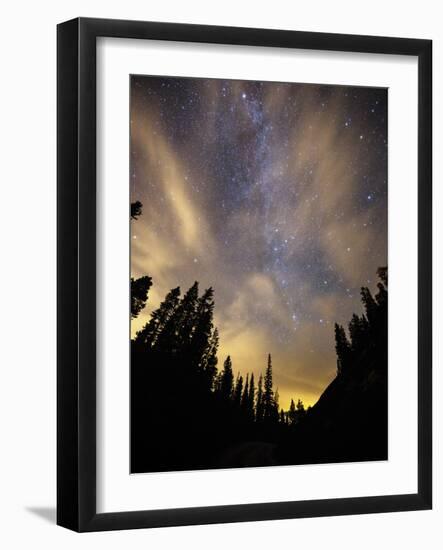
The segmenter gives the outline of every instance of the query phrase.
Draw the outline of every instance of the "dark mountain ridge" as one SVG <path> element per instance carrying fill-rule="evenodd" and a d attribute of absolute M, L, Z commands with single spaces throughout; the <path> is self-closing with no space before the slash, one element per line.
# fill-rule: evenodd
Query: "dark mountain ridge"
<path fill-rule="evenodd" d="M 347 338 L 342 327 L 336 324 L 337 375 L 325 390 L 317 402 L 293 429 L 293 437 L 286 439 L 279 448 L 280 461 L 286 463 L 321 463 L 372 460 L 386 460 L 388 456 L 388 431 L 387 330 L 387 271 L 385 267 L 377 272 L 383 282 L 378 285 L 379 292 L 373 298 L 368 289 L 362 288 L 362 300 L 365 307 L 365 314 L 360 317 L 354 315 L 349 325 L 350 342 Z"/>
<path fill-rule="evenodd" d="M 284 440 L 278 452 L 281 463 L 324 463 L 387 459 L 387 377 L 378 364 L 366 362 L 363 357 L 361 362 L 355 364 L 352 372 L 335 378 L 325 390 L 317 402 L 309 411 L 304 419 L 294 427 L 292 438 Z"/>

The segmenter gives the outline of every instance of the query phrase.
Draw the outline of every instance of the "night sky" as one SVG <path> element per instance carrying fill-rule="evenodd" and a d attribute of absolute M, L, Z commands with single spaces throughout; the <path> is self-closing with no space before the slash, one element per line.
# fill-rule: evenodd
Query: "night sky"
<path fill-rule="evenodd" d="M 234 371 L 259 373 L 265 371 L 268 352 L 273 355 L 274 387 L 278 387 L 281 407 L 288 408 L 291 396 L 312 405 L 335 375 L 334 321 L 347 324 L 353 312 L 362 313 L 359 290 L 362 285 L 376 288 L 376 268 L 387 264 L 387 89 L 373 88 L 166 77 L 131 76 L 131 201 L 141 200 L 144 214 L 132 224 L 132 277 L 148 274 L 154 278 L 147 308 L 132 324 L 133 333 L 141 327 L 169 290 L 178 285 L 184 291 L 197 279 L 202 290 L 211 285 L 215 291 L 215 323 L 220 332 L 219 369 L 228 353 L 232 357 Z"/>

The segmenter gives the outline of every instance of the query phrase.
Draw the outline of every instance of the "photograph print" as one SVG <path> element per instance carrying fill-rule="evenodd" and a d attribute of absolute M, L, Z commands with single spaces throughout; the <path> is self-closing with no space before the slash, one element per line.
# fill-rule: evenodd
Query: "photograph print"
<path fill-rule="evenodd" d="M 387 193 L 387 88 L 133 75 L 130 79 L 130 178 L 131 275 L 130 456 L 131 473 L 388 460 L 387 361 L 388 324 Z"/>

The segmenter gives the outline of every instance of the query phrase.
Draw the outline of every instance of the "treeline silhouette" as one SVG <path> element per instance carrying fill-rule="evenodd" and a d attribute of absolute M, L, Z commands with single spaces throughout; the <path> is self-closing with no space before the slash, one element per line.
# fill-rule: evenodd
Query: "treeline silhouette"
<path fill-rule="evenodd" d="M 291 410 L 286 413 L 279 408 L 279 397 L 273 386 L 272 359 L 269 353 L 264 374 L 260 376 L 256 385 L 253 373 L 234 377 L 233 365 L 230 355 L 225 359 L 222 369 L 217 369 L 219 337 L 213 323 L 214 293 L 212 288 L 208 288 L 200 295 L 197 281 L 182 296 L 179 287 L 172 289 L 142 329 L 138 331 L 131 344 L 132 361 L 131 399 L 132 471 L 142 471 L 203 468 L 227 465 L 240 453 L 246 465 L 261 465 L 264 459 L 263 453 L 271 460 L 272 446 L 281 435 L 281 428 L 297 422 L 305 411 L 301 400 L 296 407 L 292 401 Z M 142 288 L 131 311 L 133 318 L 140 310 L 140 303 L 146 301 L 151 280 L 147 278 L 139 283 L 137 278 L 133 283 L 133 288 Z M 236 448 L 240 443 L 249 442 L 246 448 Z"/>
<path fill-rule="evenodd" d="M 286 439 L 278 450 L 280 464 L 315 463 L 375 460 L 386 460 L 388 456 L 388 388 L 387 368 L 388 354 L 388 278 L 387 267 L 378 268 L 378 292 L 373 296 L 367 287 L 361 287 L 361 298 L 365 313 L 360 316 L 354 314 L 348 326 L 349 340 L 343 327 L 335 323 L 335 343 L 337 358 L 337 375 L 305 417 L 302 422 L 293 427 L 293 437 Z"/>
<path fill-rule="evenodd" d="M 387 271 L 385 267 L 379 270 L 381 281 L 378 293 L 374 298 L 366 287 L 361 289 L 365 313 L 361 316 L 354 315 L 349 325 L 349 341 L 343 326 L 335 325 L 337 360 L 337 376 L 315 405 L 306 410 L 301 400 L 291 402 L 289 410 L 280 409 L 278 390 L 274 390 L 271 353 L 270 353 L 257 381 L 252 373 L 234 375 L 234 366 L 230 356 L 225 357 L 222 368 L 218 368 L 219 335 L 213 321 L 215 303 L 213 288 L 207 288 L 201 294 L 197 280 L 182 296 L 179 286 L 172 289 L 131 342 L 131 472 L 140 472 L 306 463 L 310 462 L 360 460 L 386 457 L 386 403 L 387 297 Z M 152 282 L 151 277 L 145 276 L 138 279 L 131 279 L 131 317 L 136 318 L 147 303 Z M 130 216 L 136 220 L 142 211 L 142 203 L 132 203 Z M 350 429 L 360 429 L 366 432 L 361 436 L 343 433 Z M 365 436 L 369 445 L 361 443 Z"/>

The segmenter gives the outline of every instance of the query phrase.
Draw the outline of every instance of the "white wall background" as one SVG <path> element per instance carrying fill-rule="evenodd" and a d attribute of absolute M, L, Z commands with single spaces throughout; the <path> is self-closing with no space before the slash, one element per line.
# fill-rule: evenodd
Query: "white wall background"
<path fill-rule="evenodd" d="M 43 0 L 32 2 L 7 3 L 2 9 L 0 112 L 1 151 L 0 248 L 2 267 L 0 271 L 0 373 L 0 545 L 9 549 L 33 546 L 51 549 L 105 546 L 109 548 L 171 548 L 214 549 L 246 545 L 256 549 L 285 547 L 359 549 L 387 548 L 392 544 L 399 548 L 439 548 L 442 540 L 443 496 L 439 466 L 443 463 L 441 422 L 443 411 L 438 399 L 443 388 L 440 367 L 443 294 L 437 285 L 443 267 L 441 250 L 443 193 L 440 183 L 443 173 L 442 149 L 443 45 L 442 10 L 439 2 L 430 0 L 393 2 L 382 0 L 360 3 L 350 0 L 317 0 L 305 3 L 280 0 L 265 3 L 231 0 L 215 3 L 202 0 L 172 0 L 160 3 L 138 2 L 134 0 L 81 0 L 56 3 Z M 434 511 L 315 519 L 78 535 L 55 526 L 55 240 L 55 59 L 55 23 L 80 15 L 84 16 L 294 29 L 302 30 L 432 38 L 434 42 L 434 198 L 435 228 L 434 349 L 435 425 L 434 476 L 435 498 Z"/>

